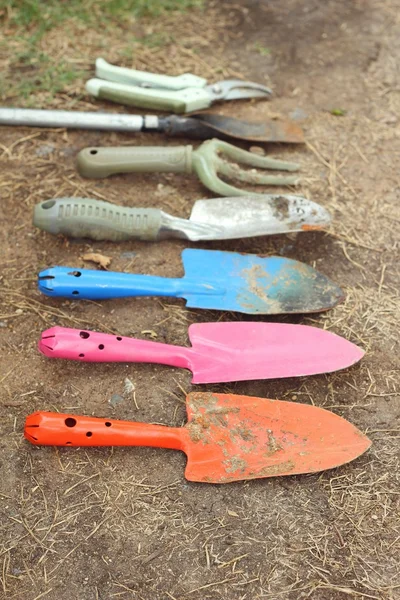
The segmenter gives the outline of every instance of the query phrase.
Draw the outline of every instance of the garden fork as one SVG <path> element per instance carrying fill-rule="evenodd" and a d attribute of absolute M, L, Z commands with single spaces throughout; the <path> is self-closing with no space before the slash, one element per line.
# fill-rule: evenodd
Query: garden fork
<path fill-rule="evenodd" d="M 177 172 L 190 173 L 195 172 L 204 185 L 215 193 L 224 196 L 242 196 L 255 193 L 250 190 L 238 188 L 225 182 L 222 178 L 234 179 L 255 185 L 296 185 L 299 181 L 298 176 L 288 175 L 268 175 L 258 172 L 254 168 L 289 171 L 297 171 L 299 167 L 296 163 L 288 162 L 258 155 L 238 148 L 220 140 L 214 139 L 206 141 L 194 150 L 192 146 L 156 147 L 92 147 L 83 149 L 78 155 L 77 163 L 79 172 L 85 177 L 100 178 L 119 173 L 142 172 Z M 248 171 L 237 163 L 248 166 L 254 169 Z"/>

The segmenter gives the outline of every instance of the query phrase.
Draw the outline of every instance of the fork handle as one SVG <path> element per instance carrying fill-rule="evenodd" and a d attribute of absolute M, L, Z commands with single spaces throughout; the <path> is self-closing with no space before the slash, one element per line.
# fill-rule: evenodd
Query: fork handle
<path fill-rule="evenodd" d="M 125 105 L 138 107 L 146 109 L 170 111 L 177 113 L 185 113 L 208 108 L 212 102 L 212 97 L 206 88 L 201 88 L 191 87 L 180 90 L 171 90 L 147 88 L 93 78 L 86 83 L 86 89 L 91 95 Z"/>
<path fill-rule="evenodd" d="M 207 84 L 207 80 L 189 73 L 185 73 L 178 76 L 170 76 L 116 66 L 109 63 L 102 58 L 97 58 L 95 63 L 96 73 L 96 77 L 109 81 L 137 86 L 144 85 L 145 87 L 166 89 L 171 90 L 179 90 L 191 87 L 194 88 L 202 88 Z"/>
<path fill-rule="evenodd" d="M 77 156 L 77 166 L 81 175 L 92 178 L 101 178 L 118 173 L 143 172 L 169 172 L 192 173 L 192 146 L 177 146 L 165 147 L 137 146 L 135 147 L 92 147 L 83 149 Z"/>

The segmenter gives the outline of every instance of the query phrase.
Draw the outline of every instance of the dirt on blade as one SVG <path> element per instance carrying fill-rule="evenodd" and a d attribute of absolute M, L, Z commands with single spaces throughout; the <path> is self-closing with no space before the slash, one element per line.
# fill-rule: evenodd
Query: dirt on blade
<path fill-rule="evenodd" d="M 21 437 L 25 415 L 39 409 L 179 425 L 185 421 L 184 396 L 191 389 L 189 373 L 153 365 L 104 365 L 46 360 L 35 349 L 41 331 L 55 325 L 73 326 L 187 345 L 187 327 L 191 322 L 238 319 L 238 315 L 186 310 L 176 303 L 143 298 L 105 303 L 60 301 L 38 295 L 35 281 L 38 270 L 57 264 L 83 269 L 82 254 L 93 252 L 112 257 L 112 269 L 181 277 L 180 254 L 186 243 L 168 240 L 160 244 L 77 242 L 39 232 L 31 226 L 32 207 L 41 200 L 64 196 L 93 197 L 128 206 L 155 206 L 187 218 L 194 201 L 206 195 L 197 179 L 176 174 L 126 175 L 96 181 L 79 178 L 73 158 L 84 146 L 187 144 L 192 141 L 147 134 L 139 135 L 2 127 L 0 145 L 0 287 L 1 391 L 0 598 L 28 600 L 155 600 L 252 600 L 265 598 L 291 600 L 398 600 L 400 587 L 399 466 L 399 277 L 400 181 L 399 92 L 400 26 L 397 0 L 337 1 L 300 0 L 212 2 L 185 12 L 138 19 L 129 14 L 101 21 L 99 3 L 91 4 L 90 20 L 74 15 L 49 27 L 52 2 L 40 14 L 46 24 L 39 39 L 35 26 L 18 20 L 18 2 L 0 10 L 2 25 L 0 33 L 1 104 L 18 106 L 126 112 L 126 108 L 89 99 L 82 84 L 93 72 L 94 59 L 99 55 L 116 64 L 170 74 L 189 72 L 214 80 L 241 76 L 273 87 L 272 100 L 218 104 L 213 111 L 251 121 L 290 116 L 305 129 L 306 145 L 292 148 L 268 146 L 267 153 L 300 164 L 302 184 L 291 190 L 325 205 L 335 217 L 332 231 L 204 244 L 204 248 L 286 256 L 308 263 L 339 284 L 346 293 L 346 301 L 325 314 L 281 319 L 326 327 L 363 347 L 368 352 L 360 363 L 345 371 L 301 379 L 202 386 L 201 391 L 234 393 L 314 403 L 347 418 L 374 442 L 369 452 L 352 463 L 326 473 L 217 485 L 188 483 L 183 476 L 185 457 L 179 453 L 152 449 L 56 449 L 32 447 Z M 126 378 L 133 384 L 125 393 Z"/>

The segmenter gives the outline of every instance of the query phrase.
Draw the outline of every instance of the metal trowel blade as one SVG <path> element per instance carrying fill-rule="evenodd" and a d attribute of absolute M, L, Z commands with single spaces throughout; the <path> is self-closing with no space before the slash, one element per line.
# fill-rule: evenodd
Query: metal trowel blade
<path fill-rule="evenodd" d="M 213 227 L 212 231 L 199 231 L 195 237 L 191 236 L 191 239 L 202 240 L 234 239 L 285 233 L 325 229 L 329 226 L 331 219 L 329 212 L 322 206 L 301 196 L 276 194 L 274 195 L 233 197 L 199 200 L 195 202 L 190 218 L 191 223 Z"/>

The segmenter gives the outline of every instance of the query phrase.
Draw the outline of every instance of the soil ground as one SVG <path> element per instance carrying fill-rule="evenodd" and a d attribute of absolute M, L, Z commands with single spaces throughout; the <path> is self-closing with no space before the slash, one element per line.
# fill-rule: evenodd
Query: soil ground
<path fill-rule="evenodd" d="M 84 70 L 85 75 L 51 96 L 37 89 L 29 100 L 32 105 L 88 110 L 95 106 L 122 112 L 123 107 L 92 101 L 81 92 L 96 55 L 118 64 L 167 73 L 190 71 L 217 80 L 235 74 L 272 85 L 275 93 L 271 102 L 239 102 L 215 106 L 214 111 L 251 120 L 290 115 L 304 127 L 307 143 L 300 147 L 266 146 L 266 152 L 300 162 L 303 182 L 295 191 L 325 205 L 333 214 L 333 231 L 199 245 L 204 248 L 284 255 L 313 265 L 344 287 L 347 301 L 325 315 L 280 319 L 286 322 L 314 324 L 342 335 L 366 349 L 365 359 L 350 369 L 329 375 L 298 379 L 205 386 L 200 389 L 302 401 L 330 409 L 351 421 L 371 438 L 373 445 L 367 453 L 349 465 L 320 474 L 260 480 L 221 486 L 189 483 L 184 478 L 185 457 L 182 453 L 155 449 L 58 449 L 32 446 L 22 438 L 24 417 L 37 409 L 55 410 L 180 426 L 185 420 L 185 393 L 192 389 L 189 372 L 153 365 L 99 365 L 47 360 L 36 351 L 39 332 L 54 325 L 90 328 L 186 346 L 188 325 L 193 322 L 240 319 L 239 315 L 185 310 L 183 302 L 147 298 L 100 303 L 57 301 L 41 296 L 36 289 L 36 273 L 48 265 L 94 266 L 81 260 L 82 253 L 93 250 L 112 257 L 111 269 L 172 276 L 182 275 L 180 253 L 186 244 L 174 240 L 157 244 L 72 242 L 35 230 L 30 222 L 34 204 L 48 198 L 73 195 L 102 198 L 129 206 L 158 206 L 177 215 L 188 216 L 194 199 L 211 196 L 194 177 L 163 174 L 159 176 L 118 176 L 102 181 L 83 180 L 76 172 L 73 159 L 78 150 L 89 145 L 165 144 L 161 136 L 2 127 L 0 145 L 1 284 L 0 559 L 0 598 L 32 600 L 107 600 L 114 598 L 146 600 L 327 599 L 400 599 L 399 554 L 399 399 L 396 387 L 399 373 L 398 318 L 399 314 L 400 4 L 397 0 L 294 0 L 267 2 L 217 2 L 184 14 L 174 13 L 152 20 L 127 20 L 100 31 L 72 19 L 46 32 L 39 45 L 55 65 L 61 59 Z M 9 45 L 0 55 L 2 69 L 14 83 L 35 72 L 35 66 L 24 67 L 14 59 L 19 42 L 6 19 L 2 35 Z M 3 105 L 21 105 L 18 97 L 3 92 Z M 133 36 L 162 42 L 128 44 Z M 126 377 L 136 386 L 134 392 L 124 393 Z M 189 139 L 168 141 L 174 144 L 190 143 Z"/>

